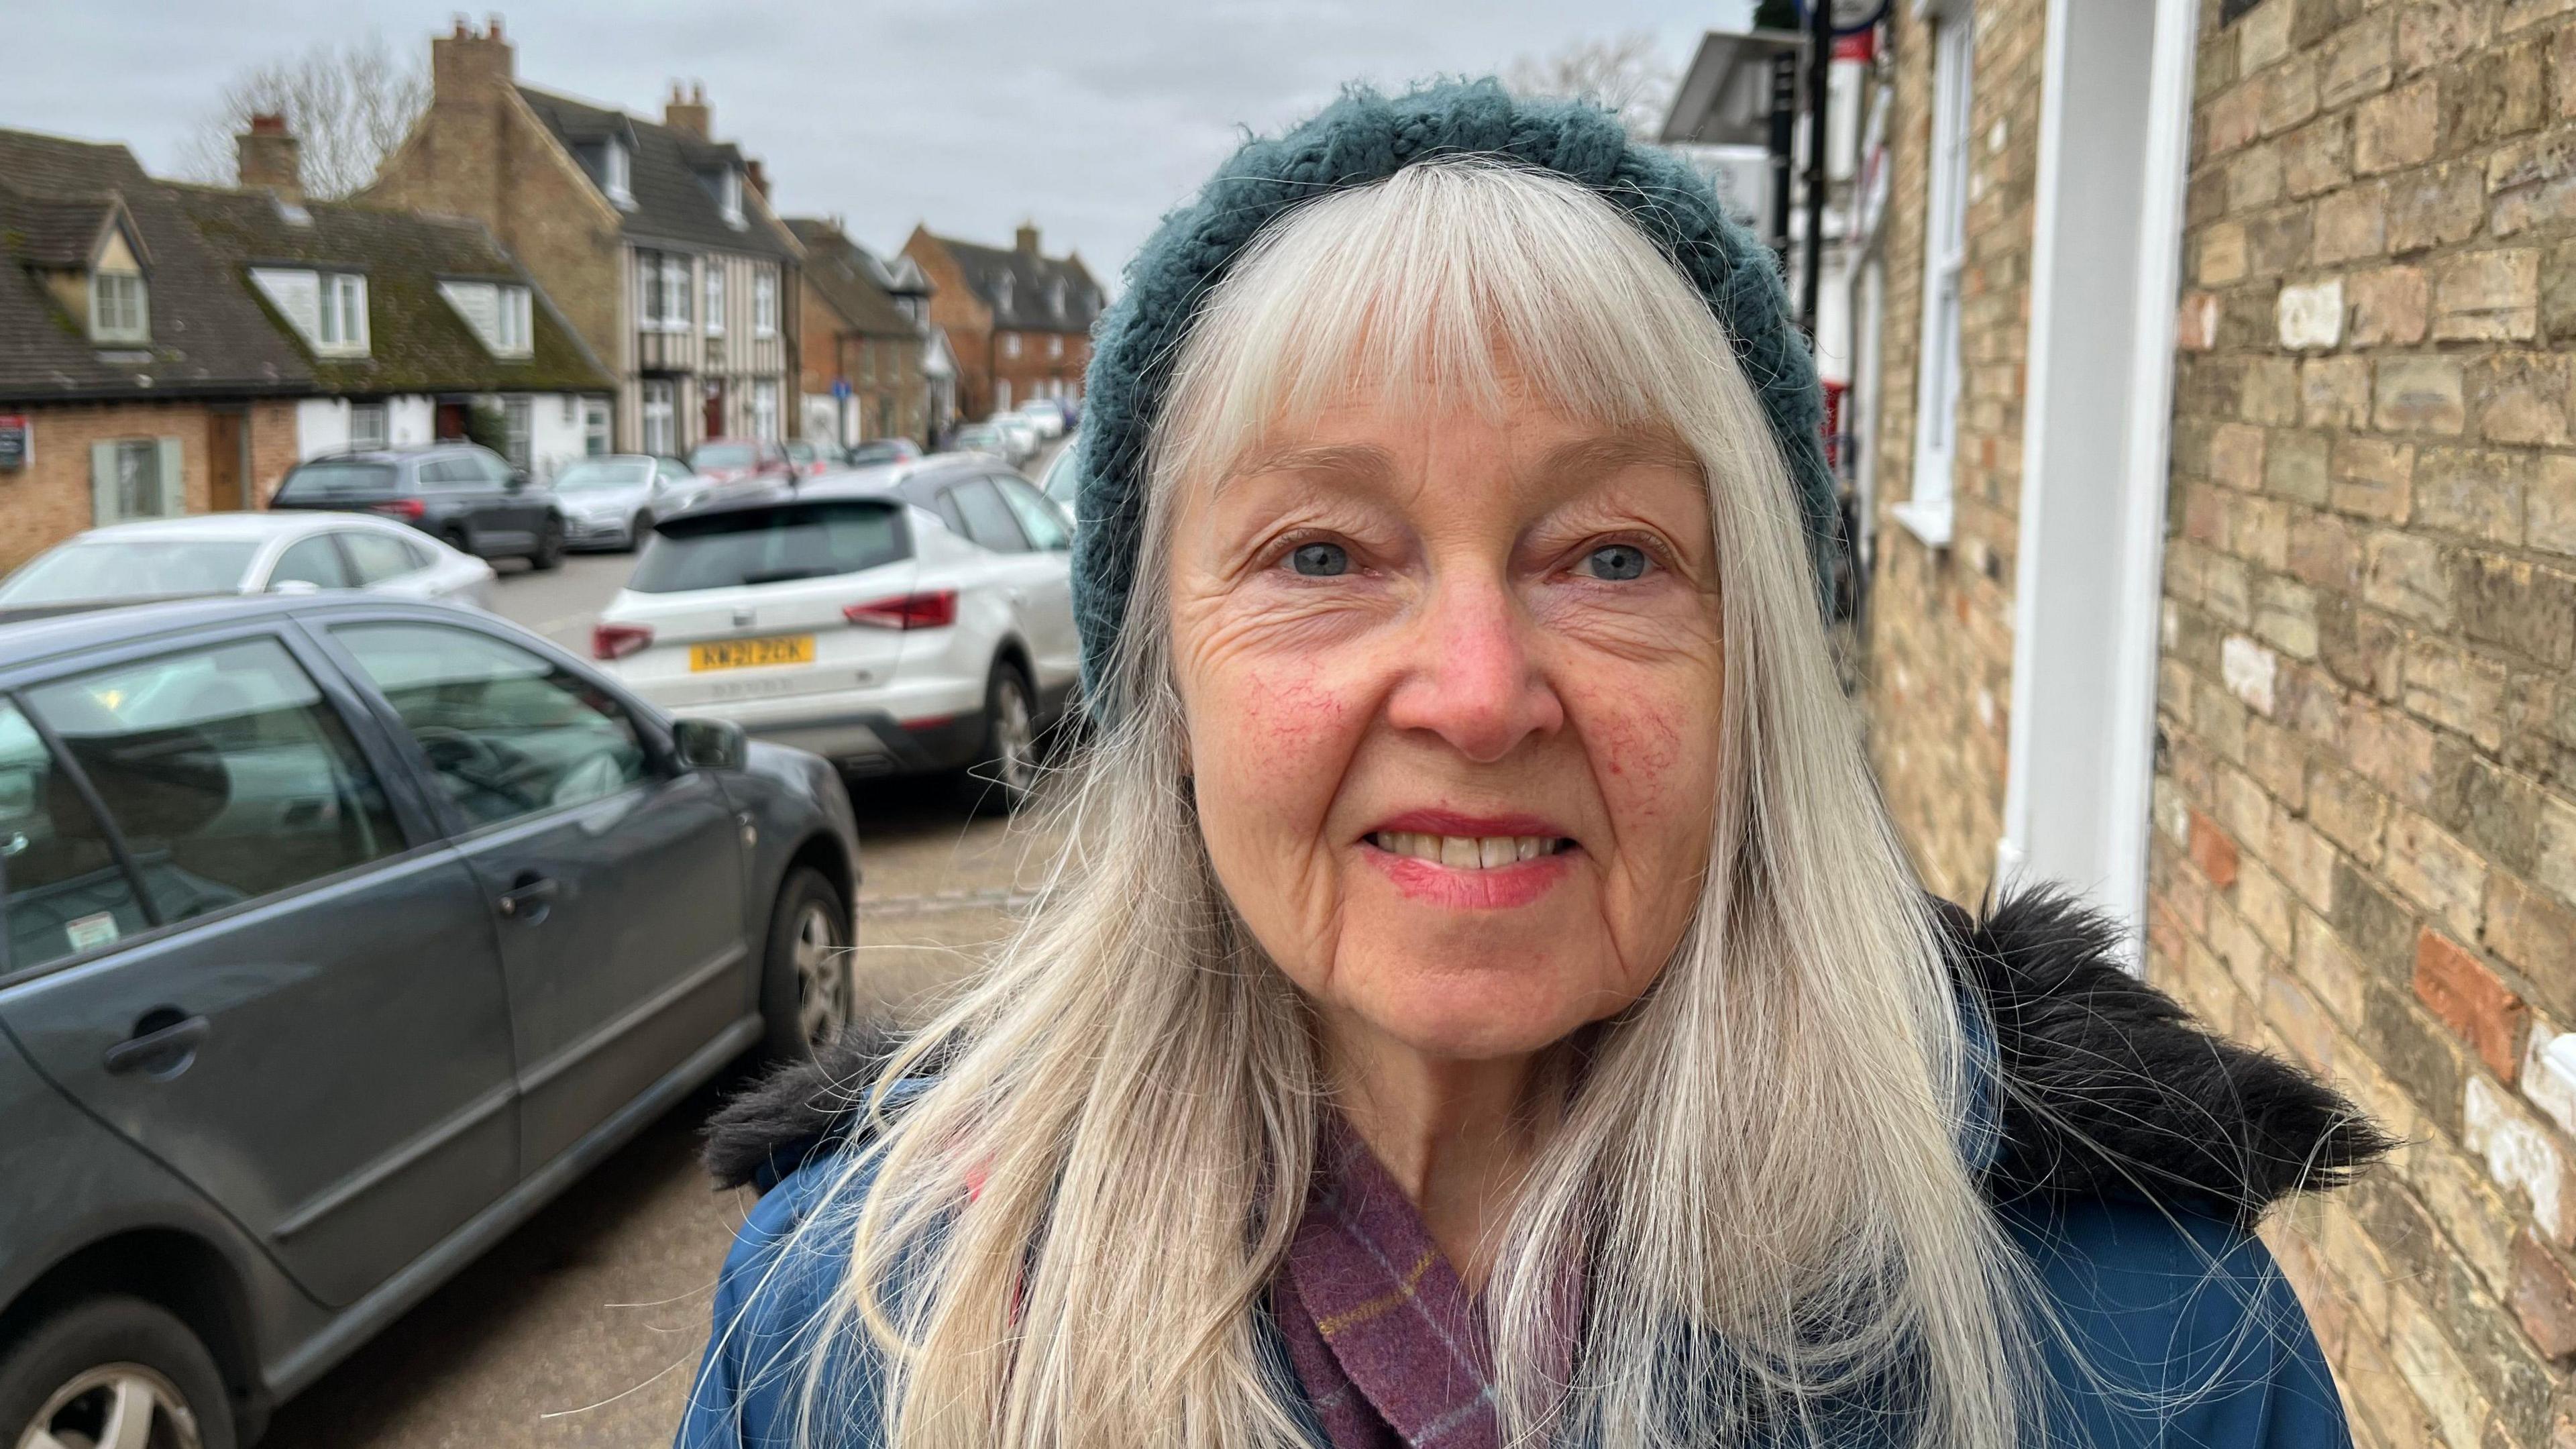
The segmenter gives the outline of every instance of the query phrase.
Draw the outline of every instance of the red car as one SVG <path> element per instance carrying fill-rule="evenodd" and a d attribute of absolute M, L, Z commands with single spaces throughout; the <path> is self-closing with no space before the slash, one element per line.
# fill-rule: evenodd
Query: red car
<path fill-rule="evenodd" d="M 688 457 L 691 470 L 714 485 L 733 485 L 765 478 L 787 479 L 799 472 L 781 442 L 769 440 L 718 438 L 701 443 Z"/>

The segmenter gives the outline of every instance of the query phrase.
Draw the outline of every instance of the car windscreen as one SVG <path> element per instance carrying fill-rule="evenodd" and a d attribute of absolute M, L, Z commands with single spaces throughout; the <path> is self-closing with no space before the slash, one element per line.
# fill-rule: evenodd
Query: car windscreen
<path fill-rule="evenodd" d="M 653 466 L 650 462 L 584 462 L 570 465 L 553 481 L 556 492 L 574 492 L 632 487 L 649 482 Z"/>
<path fill-rule="evenodd" d="M 0 583 L 0 605 L 27 605 L 91 600 L 238 591 L 260 545 L 255 540 L 135 540 L 75 542 L 39 557 Z"/>
<path fill-rule="evenodd" d="M 904 451 L 900 445 L 890 442 L 870 442 L 860 444 L 848 450 L 847 455 L 848 461 L 854 466 L 899 461 L 904 459 Z"/>
<path fill-rule="evenodd" d="M 1072 441 L 1058 451 L 1045 473 L 1040 490 L 1069 511 L 1073 509 L 1078 481 L 1077 463 L 1079 448 Z"/>
<path fill-rule="evenodd" d="M 732 509 L 663 521 L 635 566 L 626 587 L 641 593 L 669 593 L 834 576 L 875 568 L 910 556 L 910 541 L 900 508 L 887 500 L 836 500 L 783 503 L 772 507 Z"/>
<path fill-rule="evenodd" d="M 275 495 L 280 500 L 296 501 L 325 498 L 383 497 L 393 492 L 397 471 L 389 464 L 350 462 L 319 462 L 302 465 L 290 472 Z"/>
<path fill-rule="evenodd" d="M 689 458 L 690 467 L 697 472 L 713 468 L 739 468 L 752 466 L 756 461 L 755 451 L 751 446 L 742 444 L 718 444 L 702 446 L 694 451 Z"/>

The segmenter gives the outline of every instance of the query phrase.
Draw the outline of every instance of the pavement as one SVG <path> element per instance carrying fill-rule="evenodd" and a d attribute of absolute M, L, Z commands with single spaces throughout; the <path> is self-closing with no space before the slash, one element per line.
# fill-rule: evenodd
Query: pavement
<path fill-rule="evenodd" d="M 746 1079 L 740 1068 L 668 1113 L 532 1220 L 280 1411 L 261 1449 L 502 1449 L 525 1446 L 635 1449 L 669 1442 L 707 1335 L 710 1288 L 732 1233 L 751 1203 L 747 1193 L 717 1193 L 695 1163 L 701 1125 L 716 1105 Z M 968 975 L 1011 926 L 1034 874 L 1062 845 L 1043 825 L 968 819 L 935 784 L 870 780 L 853 793 L 863 847 L 857 966 L 863 1011 L 915 1015 L 936 991 Z M 571 555 L 558 570 L 538 574 L 515 562 L 500 564 L 495 611 L 577 650 L 586 649 L 590 624 L 631 568 L 632 555 Z"/>

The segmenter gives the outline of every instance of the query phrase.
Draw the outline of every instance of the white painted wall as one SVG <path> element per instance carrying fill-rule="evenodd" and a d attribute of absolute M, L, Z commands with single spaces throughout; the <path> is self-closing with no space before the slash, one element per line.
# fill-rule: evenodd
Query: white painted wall
<path fill-rule="evenodd" d="M 530 397 L 530 437 L 531 473 L 541 481 L 551 479 L 564 467 L 586 454 L 582 396 L 574 394 L 538 394 Z"/>
<path fill-rule="evenodd" d="M 541 479 L 548 479 L 586 451 L 581 395 L 570 394 L 530 394 L 532 471 Z M 307 459 L 349 447 L 351 400 L 344 398 L 306 398 L 296 403 L 298 457 Z M 435 441 L 436 399 L 426 395 L 404 395 L 383 399 L 387 412 L 387 442 L 393 446 L 418 446 Z M 498 405 L 501 396 L 488 394 L 483 400 Z"/>
<path fill-rule="evenodd" d="M 346 447 L 348 443 L 349 403 L 340 398 L 305 398 L 297 403 L 298 459 L 307 459 Z"/>
<path fill-rule="evenodd" d="M 435 439 L 435 404 L 433 399 L 424 395 L 409 395 L 388 399 L 388 443 L 397 446 L 423 445 Z"/>

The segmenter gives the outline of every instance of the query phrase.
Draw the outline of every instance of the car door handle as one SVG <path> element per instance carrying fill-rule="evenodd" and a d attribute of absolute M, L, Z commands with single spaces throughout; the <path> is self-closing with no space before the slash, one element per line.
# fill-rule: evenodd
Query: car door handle
<path fill-rule="evenodd" d="M 108 1048 L 102 1060 L 106 1071 L 117 1075 L 139 1069 L 161 1072 L 184 1066 L 210 1031 L 210 1023 L 203 1015 L 189 1016 L 164 1025 L 154 1025 L 172 1014 L 167 1008 L 147 1014 L 138 1024 L 137 1034 Z"/>
<path fill-rule="evenodd" d="M 559 895 L 559 883 L 552 878 L 538 876 L 532 872 L 524 872 L 514 879 L 511 889 L 500 896 L 496 904 L 499 914 L 507 918 L 532 921 L 542 918 L 547 906 Z"/>

